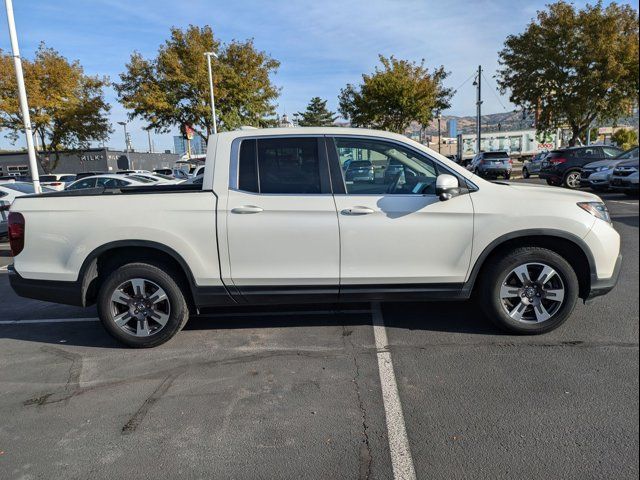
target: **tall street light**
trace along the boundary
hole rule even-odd
[[[17,37],[13,9],[12,0],[5,0],[6,11],[14,64],[18,89],[20,108],[22,114],[25,131],[28,154],[30,172],[35,193],[42,193],[37,165],[36,154],[33,141],[33,133],[31,124],[22,66]]]
[[[218,59],[218,55],[214,52],[206,52],[205,55],[207,57],[208,75],[209,78],[210,96],[212,114],[213,130],[213,134],[217,134],[217,127],[215,107],[214,89],[212,69],[211,58],[212,56]]]

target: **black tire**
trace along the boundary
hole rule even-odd
[[[524,179],[526,179],[530,178],[530,175],[528,169],[525,167],[523,167],[522,174]]]
[[[148,348],[160,345],[168,341],[183,328],[189,317],[189,311],[184,293],[177,282],[175,273],[160,264],[144,263],[131,263],[122,266],[113,271],[102,284],[98,293],[97,302],[99,317],[103,325],[109,334],[119,341],[130,347],[137,348]],[[143,279],[163,289],[166,294],[166,305],[168,305],[168,319],[165,324],[156,331],[147,336],[137,336],[133,333],[129,333],[116,324],[112,296],[118,287],[133,279]],[[130,323],[137,324],[137,319],[131,318]]]
[[[505,180],[509,180],[511,178],[511,174],[509,173],[508,173],[504,175]]]
[[[570,189],[575,189],[579,188],[580,180],[580,171],[576,170],[571,170],[565,174],[562,183],[563,187]],[[577,183],[573,180],[577,177]]]
[[[571,265],[558,254],[548,249],[537,247],[523,247],[512,250],[505,255],[498,258],[484,271],[477,293],[477,299],[486,316],[500,328],[511,333],[532,335],[545,333],[554,330],[564,323],[571,314],[576,304],[579,292],[579,285],[577,277]],[[554,269],[564,288],[564,298],[562,302],[550,301],[555,310],[549,318],[538,323],[528,323],[524,320],[520,321],[511,317],[506,309],[513,311],[510,306],[505,304],[500,293],[504,280],[509,278],[510,272],[524,264],[533,264],[535,269],[538,264],[544,264]],[[535,307],[531,306],[525,309],[528,315],[538,317]],[[515,296],[514,302],[521,303],[520,297]]]

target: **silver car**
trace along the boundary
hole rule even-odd
[[[611,180],[613,174],[617,166],[623,162],[629,160],[638,159],[638,146],[624,152],[614,159],[606,159],[590,163],[586,165],[582,168],[580,182],[580,187],[588,187],[595,191],[605,191],[610,188]]]

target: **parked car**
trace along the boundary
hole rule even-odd
[[[496,178],[500,175],[506,179],[510,179],[513,165],[513,163],[506,151],[496,151],[494,152],[481,152],[476,155],[467,167],[470,171],[479,176],[485,178]]]
[[[628,159],[638,158],[638,147],[635,147],[622,153],[614,159],[609,159],[601,160],[587,164],[582,169],[580,183],[582,187],[588,187],[595,191],[600,192],[607,191],[610,187],[610,180],[615,167],[620,163]]]
[[[596,145],[576,147],[554,150],[547,155],[543,161],[539,176],[542,179],[546,180],[549,185],[556,186],[564,186],[565,188],[574,189],[581,186],[582,168],[586,165],[593,162],[601,160],[610,160],[615,158],[621,154],[622,150],[616,147]]]
[[[162,168],[158,169],[154,169],[152,173],[164,175],[168,176],[173,177],[173,169],[169,168]]]
[[[65,189],[66,185],[70,184],[76,180],[76,174],[45,174],[39,176],[41,186],[50,188],[56,190],[60,191]]]
[[[151,172],[147,170],[120,170],[115,172],[116,175],[121,175],[140,174],[150,174]]]
[[[529,160],[525,161],[522,170],[522,174],[523,178],[527,179],[534,175],[538,175],[540,172],[541,166],[544,159],[547,156],[548,152],[542,152],[535,155]]]
[[[350,162],[345,171],[345,181],[350,182],[366,182],[373,183],[375,180],[374,168],[372,162],[368,160],[358,160]]]
[[[637,196],[639,191],[639,160],[637,156],[637,146],[636,148],[636,157],[630,160],[626,160],[618,164],[613,171],[611,178],[610,185],[612,190],[623,192],[630,196]]]
[[[96,303],[101,323],[117,340],[134,347],[151,347],[170,340],[197,309],[245,305],[352,302],[394,300],[464,300],[477,297],[488,318],[511,332],[537,334],[555,329],[571,315],[578,298],[588,299],[607,293],[615,286],[620,269],[620,237],[613,227],[605,205],[595,194],[553,189],[536,185],[487,182],[418,143],[398,134],[370,130],[330,127],[250,130],[221,132],[210,142],[203,185],[179,185],[156,189],[86,190],[57,192],[37,197],[21,197],[14,202],[9,220],[14,263],[9,269],[10,284],[20,296],[84,306]],[[404,178],[366,185],[367,194],[359,193],[364,185],[347,182],[341,167],[344,151],[355,151],[359,157],[386,158],[403,164]]]
[[[34,194],[35,191],[32,183],[9,181],[0,181],[0,238],[3,238],[7,236],[8,226],[7,222],[10,208],[15,199],[21,196]],[[46,187],[42,187],[42,192],[53,192],[53,189]]]
[[[108,172],[100,171],[90,171],[88,172],[81,172],[76,174],[76,180],[79,180],[87,177],[100,175],[104,175],[108,174]]]
[[[98,188],[120,188],[134,186],[142,186],[151,182],[144,182],[121,175],[109,174],[100,175],[83,178],[69,185],[66,189],[68,191]]]
[[[404,166],[402,163],[391,160],[393,161],[389,161],[389,162],[384,171],[384,182],[388,184],[395,180],[397,176],[403,175],[404,170]]]

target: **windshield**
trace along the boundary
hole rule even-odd
[[[43,175],[39,178],[41,182],[54,182],[58,181],[57,177],[54,175]]]
[[[33,184],[27,183],[9,183],[7,184],[3,184],[3,187],[17,191],[21,193],[28,194],[34,194],[34,189]],[[44,187],[42,189],[43,192],[51,192],[56,190]]]

